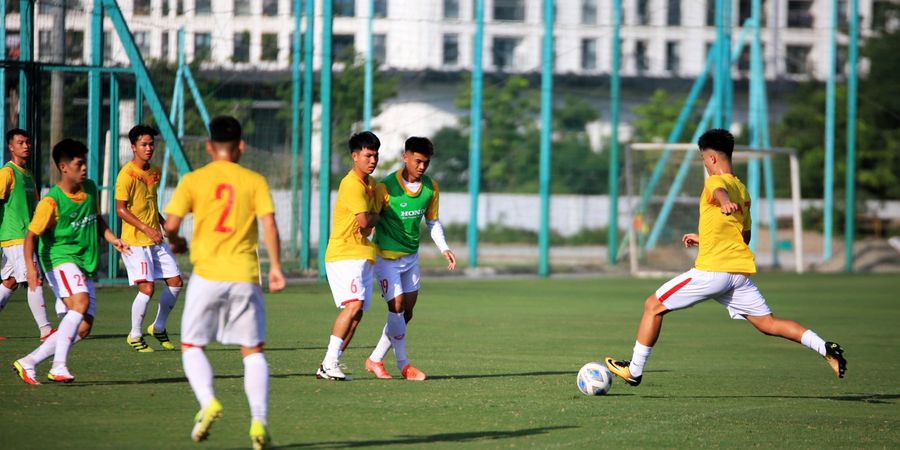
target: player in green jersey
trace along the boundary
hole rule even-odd
[[[405,349],[407,324],[413,318],[413,310],[418,297],[420,274],[418,260],[421,219],[425,219],[432,238],[447,261],[449,271],[456,267],[455,255],[447,245],[438,215],[439,203],[438,184],[425,174],[434,151],[432,141],[423,137],[411,137],[406,141],[402,157],[404,168],[389,175],[376,186],[376,211],[380,213],[381,219],[376,228],[374,240],[378,248],[375,269],[375,275],[388,308],[388,317],[380,340],[365,364],[366,369],[382,379],[392,378],[383,365],[383,359],[390,348],[394,348],[397,366],[404,378],[410,380],[424,380],[426,375],[408,363]]]
[[[38,270],[34,262],[34,237],[39,237],[38,255],[51,287],[58,298],[62,299],[67,309],[56,332],[30,354],[14,362],[13,367],[26,384],[39,384],[35,375],[35,366],[53,355],[53,365],[48,375],[51,381],[69,383],[75,379],[67,367],[68,352],[73,343],[89,334],[95,314],[96,300],[92,278],[98,266],[100,249],[99,238],[100,234],[119,251],[125,253],[131,252],[129,246],[114,235],[99,214],[99,198],[95,182],[86,179],[86,148],[83,143],[66,138],[53,147],[52,156],[60,175],[60,180],[39,203],[25,237],[24,248],[28,286],[37,286],[41,284]]]

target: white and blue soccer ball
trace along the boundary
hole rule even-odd
[[[577,378],[577,384],[580,391],[587,395],[603,395],[609,392],[612,382],[612,374],[602,363],[596,362],[589,362],[579,370]]]

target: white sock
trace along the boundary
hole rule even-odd
[[[132,307],[131,323],[132,327],[128,337],[135,339],[141,337],[143,333],[142,328],[143,319],[145,315],[147,307],[150,298],[151,297],[139,291],[133,302]]]
[[[633,355],[629,367],[630,374],[634,377],[642,376],[643,368],[652,351],[652,347],[646,346],[636,341],[633,351]]]
[[[213,373],[212,368],[203,350],[198,347],[192,347],[182,351],[182,360],[184,372],[195,395],[202,409],[206,407],[214,397],[213,382]]]
[[[182,288],[180,287],[175,287],[165,286],[160,296],[157,315],[154,324],[154,330],[158,332],[166,330],[166,325],[168,317],[175,305],[178,296]]]
[[[268,397],[269,369],[265,357],[263,353],[254,353],[243,358],[244,368],[244,386],[250,409],[252,419],[261,421],[265,426],[267,423],[267,409]]]
[[[51,328],[46,309],[44,300],[42,287],[39,285],[33,290],[27,287],[26,290],[27,300],[37,326],[40,328],[42,336],[48,333],[53,328]]]
[[[10,289],[4,285],[0,284],[0,311],[4,310],[7,303],[12,295],[14,291]]]
[[[381,362],[384,358],[391,347],[391,342],[387,334],[387,325],[385,325],[381,336],[376,346],[373,350],[369,358],[371,360],[375,362]]]
[[[801,343],[805,346],[815,351],[824,357],[826,353],[825,341],[821,338],[814,332],[808,329],[801,337]]]
[[[26,358],[33,362],[33,365],[37,365],[47,359],[55,353],[56,345],[56,341],[59,336],[59,331],[49,337],[37,348],[29,354]]]
[[[387,334],[394,351],[398,368],[402,370],[407,363],[406,350],[405,346],[406,342],[405,338],[407,326],[403,312],[397,313],[388,312],[386,329],[385,330]]]
[[[58,330],[55,334],[57,337],[52,369],[51,370],[59,368],[66,367],[68,353],[72,344],[74,343],[79,327],[83,319],[83,314],[70,310],[59,324]]]
[[[339,359],[340,355],[340,349],[343,344],[343,339],[331,334],[326,354],[323,363],[335,361]]]

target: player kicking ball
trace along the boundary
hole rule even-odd
[[[605,363],[609,370],[634,387],[641,383],[644,366],[659,336],[664,315],[671,311],[687,308],[710,298],[725,306],[732,319],[745,319],[761,332],[767,335],[782,337],[802,344],[823,356],[838,377],[843,378],[847,364],[841,347],[837,343],[825,341],[814,332],[793,321],[777,318],[772,313],[751,278],[756,272],[754,257],[747,244],[750,240],[750,198],[743,183],[733,174],[731,159],[735,139],[727,130],[713,129],[704,133],[697,142],[708,176],[699,203],[700,214],[698,234],[685,234],[682,239],[685,247],[699,246],[699,252],[693,269],[666,282],[652,295],[646,299],[631,360],[616,360],[606,356]]]
[[[38,204],[24,240],[24,252],[29,290],[42,284],[38,269],[34,262],[34,238],[39,237],[38,255],[54,294],[63,301],[66,310],[55,333],[30,354],[14,362],[13,367],[26,384],[38,384],[34,367],[51,356],[55,357],[47,379],[56,382],[70,383],[75,378],[68,369],[67,358],[71,345],[89,334],[96,312],[96,297],[92,278],[98,265],[100,249],[99,238],[100,234],[121,253],[130,253],[129,247],[111,232],[99,214],[99,198],[96,185],[86,178],[87,169],[86,162],[87,149],[83,143],[66,138],[52,148],[52,158],[60,173],[60,180]]]
[[[371,296],[375,247],[369,238],[379,217],[375,210],[375,180],[371,175],[378,164],[380,141],[372,132],[366,131],[351,136],[348,145],[354,166],[341,181],[333,211],[333,221],[325,256],[325,269],[335,304],[340,310],[334,324],[325,356],[316,373],[317,379],[348,380],[341,368],[339,359],[351,340],[364,312],[368,309]]]
[[[406,352],[407,323],[413,318],[413,310],[418,297],[420,277],[418,252],[420,240],[420,224],[424,216],[432,238],[447,261],[449,271],[456,267],[455,255],[448,246],[438,217],[439,195],[438,184],[425,174],[434,152],[432,141],[423,137],[411,137],[406,140],[402,157],[404,168],[389,175],[376,186],[376,209],[381,215],[374,238],[378,249],[374,273],[388,308],[387,321],[379,342],[365,363],[366,370],[374,373],[380,380],[393,378],[384,367],[383,360],[389,349],[393,347],[397,365],[402,377],[408,380],[425,380],[426,375],[408,363]]]
[[[0,272],[2,279],[0,286],[0,312],[4,309],[7,303],[20,284],[27,283],[23,244],[39,195],[30,171],[26,167],[32,151],[30,135],[24,130],[16,128],[6,132],[6,142],[11,158],[0,170],[0,232],[0,247],[3,253],[3,263]],[[44,300],[42,287],[38,285],[26,290],[27,302],[40,332],[40,340],[45,341],[53,331],[49,322]]]
[[[267,421],[269,370],[263,351],[265,336],[265,312],[257,249],[259,239],[257,219],[262,222],[264,242],[269,256],[269,292],[277,292],[284,288],[285,282],[280,263],[280,243],[269,186],[263,176],[237,164],[245,149],[240,123],[234,117],[220,116],[209,122],[210,137],[205,147],[212,160],[209,164],[182,177],[170,202],[164,210],[167,216],[164,228],[174,251],[180,253],[186,250],[185,240],[177,234],[182,221],[189,212],[194,214],[191,260],[194,268],[187,290],[181,328],[182,361],[185,374],[201,408],[196,417],[190,438],[197,443],[208,438],[212,424],[222,415],[223,406],[215,397],[212,368],[204,352],[204,347],[214,340],[227,345],[239,345],[244,367],[244,386],[251,413],[250,439],[255,450],[270,446]]]
[[[183,284],[175,259],[168,245],[164,242],[161,230],[157,196],[161,174],[159,167],[153,166],[149,162],[154,155],[156,130],[148,125],[139,124],[128,131],[134,158],[121,169],[117,177],[115,187],[116,212],[123,221],[121,237],[130,247],[132,253],[122,256],[131,286],[137,285],[138,292],[132,304],[131,327],[126,343],[140,353],[154,352],[143,338],[143,320],[150,300],[154,293],[155,280],[165,280],[165,286],[160,295],[158,309],[155,321],[147,327],[147,333],[154,337],[165,350],[175,350],[174,346],[168,337],[166,324]]]

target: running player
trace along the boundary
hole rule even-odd
[[[20,284],[27,282],[23,248],[24,239],[39,196],[31,173],[26,167],[32,151],[30,135],[24,130],[16,128],[6,132],[6,143],[12,159],[0,169],[0,209],[2,216],[0,224],[0,244],[4,259],[0,273],[2,280],[0,284],[0,312],[4,309],[7,303]],[[42,287],[38,285],[26,290],[27,302],[39,329],[41,341],[45,341],[52,331],[45,306]]]
[[[405,348],[408,323],[412,318],[418,295],[420,276],[418,260],[421,221],[424,216],[432,238],[447,261],[449,271],[456,267],[455,255],[447,245],[438,215],[439,195],[437,183],[424,174],[428,167],[434,151],[432,141],[423,137],[411,137],[406,140],[402,157],[404,168],[387,176],[376,186],[376,209],[381,215],[374,239],[378,249],[374,273],[388,308],[387,322],[379,342],[365,363],[365,369],[382,379],[391,379],[390,375],[384,367],[383,360],[388,350],[393,347],[397,366],[404,378],[410,380],[424,380],[426,375],[408,363]]]
[[[634,387],[641,383],[644,366],[659,336],[664,315],[671,311],[687,308],[710,298],[725,306],[732,319],[747,320],[762,333],[785,338],[802,344],[823,356],[839,378],[843,378],[846,370],[846,361],[841,347],[837,343],[825,341],[814,332],[791,320],[781,319],[774,316],[751,278],[756,272],[754,257],[747,244],[750,240],[750,199],[744,185],[733,173],[731,159],[735,139],[727,130],[715,129],[705,132],[697,142],[708,176],[699,203],[700,214],[698,234],[685,234],[682,239],[685,247],[699,246],[699,252],[693,269],[668,281],[646,300],[631,360],[616,360],[606,356],[605,363],[612,372]]]
[[[325,268],[335,304],[341,310],[335,320],[325,356],[316,373],[317,379],[346,380],[346,376],[340,366],[339,358],[351,340],[364,312],[368,309],[371,296],[373,269],[375,258],[375,246],[368,240],[379,217],[375,212],[375,180],[371,175],[377,166],[380,141],[371,131],[365,131],[352,136],[348,144],[354,166],[341,181],[334,207],[332,227],[325,256]]]
[[[110,231],[99,213],[99,198],[96,185],[86,178],[87,169],[86,162],[87,149],[83,143],[65,138],[52,148],[52,157],[60,173],[60,180],[37,205],[34,216],[28,228],[23,247],[27,281],[30,288],[41,285],[40,273],[35,263],[34,238],[40,237],[38,252],[41,265],[46,273],[50,286],[57,298],[61,298],[67,309],[59,324],[58,330],[30,354],[14,362],[14,367],[21,379],[28,384],[39,384],[35,375],[35,366],[51,356],[55,357],[48,377],[51,381],[68,383],[75,380],[67,366],[68,351],[73,343],[89,334],[96,312],[96,298],[92,278],[98,265],[100,249],[99,238],[100,234],[120,252],[128,253],[131,249]]]
[[[154,293],[154,281],[165,280],[165,286],[160,295],[158,309],[155,321],[147,327],[147,333],[156,338],[165,350],[174,350],[175,346],[169,340],[166,324],[169,314],[174,307],[183,282],[174,257],[168,245],[164,242],[161,230],[157,196],[161,174],[160,169],[149,162],[154,155],[156,130],[148,125],[138,124],[128,132],[134,159],[121,169],[117,177],[115,188],[116,212],[123,222],[121,237],[131,248],[131,254],[122,256],[128,275],[130,285],[137,285],[138,292],[132,304],[131,329],[126,342],[138,352],[153,352],[143,338],[142,323],[149,301]]]
[[[196,415],[191,437],[196,443],[205,440],[213,423],[222,413],[222,404],[215,398],[212,369],[203,348],[214,340],[225,344],[240,345],[244,368],[244,386],[251,413],[250,439],[255,449],[265,448],[270,444],[267,423],[269,369],[263,351],[265,336],[265,311],[257,250],[259,240],[257,218],[261,219],[264,241],[269,259],[269,292],[279,292],[285,285],[280,262],[280,242],[270,190],[264,177],[237,164],[245,149],[240,122],[229,116],[219,116],[209,123],[210,137],[205,148],[213,161],[202,168],[183,176],[165,212],[167,216],[164,228],[174,251],[179,253],[186,250],[185,240],[177,234],[182,221],[189,212],[194,214],[191,260],[194,268],[187,290],[181,328],[183,370],[202,408]]]

